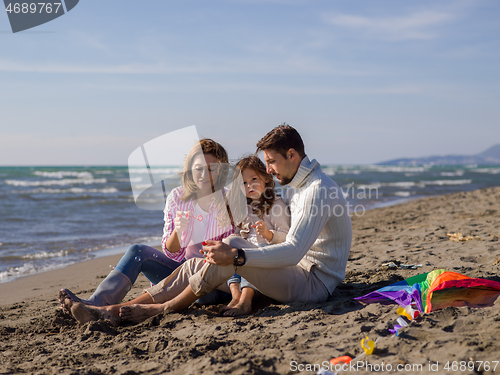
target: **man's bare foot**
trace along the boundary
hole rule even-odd
[[[136,323],[142,322],[147,319],[154,316],[159,314],[165,311],[163,305],[159,304],[135,304],[121,307],[120,310],[119,315],[122,320],[131,322]]]
[[[226,316],[231,316],[235,317],[238,316],[249,315],[252,311],[252,307],[251,300],[248,302],[244,301],[238,302],[235,306],[230,309],[226,310],[223,315]]]
[[[83,303],[79,302],[74,302],[70,297],[65,297],[62,301],[62,305],[63,309],[71,314],[80,324],[84,324],[90,321],[95,321],[103,319],[109,322],[113,326],[118,326],[120,323],[120,318],[116,312],[116,308],[110,307],[101,307],[89,306]]]
[[[90,321],[95,321],[104,319],[104,317],[99,310],[91,308],[82,303],[78,302],[74,302],[71,307],[70,311],[73,316],[80,324],[84,324]]]
[[[121,320],[116,308],[110,307],[99,307],[89,306],[79,302],[73,304],[71,308],[71,313],[76,320],[81,324],[83,324],[89,321],[105,320],[109,322],[112,326],[116,327],[120,325]]]

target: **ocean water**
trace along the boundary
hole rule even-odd
[[[127,167],[0,167],[0,282],[7,282],[19,277],[60,267],[105,255],[123,252],[130,244],[137,243],[160,244],[163,225],[163,214],[161,210],[143,210],[135,205]],[[323,167],[324,172],[338,183],[349,201],[350,209],[358,215],[371,208],[401,203],[414,198],[471,190],[500,185],[500,166],[464,166],[442,167],[420,166],[416,167],[367,165],[359,166],[330,165]],[[166,193],[181,182],[177,175],[165,184]],[[139,177],[134,173],[134,182],[138,187],[142,183],[147,186],[147,176]],[[164,195],[159,194],[150,196],[151,201],[163,201]],[[179,172],[180,168],[170,168],[171,173]]]

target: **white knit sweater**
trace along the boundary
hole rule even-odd
[[[324,284],[331,294],[335,288],[345,278],[345,270],[351,245],[352,235],[352,227],[346,201],[341,190],[337,184],[323,173],[319,164],[316,160],[310,161],[307,155],[302,161],[287,191],[286,203],[290,205],[291,217],[291,226],[284,243],[257,248],[244,248],[247,260],[245,265],[262,268],[278,268],[298,265],[305,270],[313,272]]]

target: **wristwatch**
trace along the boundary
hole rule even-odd
[[[233,263],[235,267],[239,267],[244,265],[246,262],[246,258],[244,250],[237,248],[237,254],[234,258],[234,259]]]

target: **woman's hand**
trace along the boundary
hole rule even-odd
[[[188,224],[188,218],[184,217],[176,217],[174,220],[174,226],[176,231],[179,236],[181,236],[183,231],[185,230]]]
[[[257,233],[263,237],[269,242],[271,242],[274,234],[269,229],[268,231],[266,224],[263,222],[265,221],[258,221],[251,227],[255,228]]]

